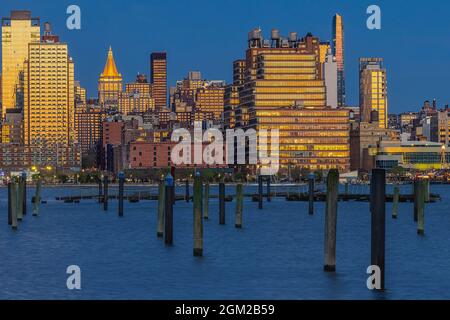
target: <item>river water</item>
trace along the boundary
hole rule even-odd
[[[28,214],[15,233],[7,224],[7,189],[0,188],[0,299],[450,299],[450,190],[448,186],[433,185],[430,190],[441,195],[443,201],[426,205],[425,236],[418,236],[413,218],[413,204],[401,202],[398,220],[390,219],[392,204],[387,203],[386,244],[386,291],[382,293],[368,291],[366,270],[370,263],[370,223],[369,204],[361,202],[340,202],[338,212],[337,247],[337,273],[329,274],[323,272],[324,222],[324,203],[316,203],[314,216],[307,215],[307,202],[288,202],[279,198],[264,204],[264,210],[257,210],[257,204],[246,198],[244,205],[244,223],[242,231],[234,228],[234,202],[226,204],[226,226],[220,226],[218,222],[218,199],[210,199],[210,220],[204,222],[204,258],[195,258],[192,254],[192,203],[178,202],[174,208],[174,247],[166,247],[163,241],[156,237],[156,215],[157,201],[125,202],[125,217],[119,218],[117,214],[117,201],[111,200],[108,213],[94,200],[82,200],[79,204],[56,201],[55,196],[95,193],[97,188],[44,188],[42,198],[48,202],[41,205],[40,217],[32,217],[30,203]],[[66,269],[70,265],[78,265],[81,270],[81,290],[68,290]],[[403,192],[409,192],[412,186],[403,186]],[[29,188],[28,197],[34,193],[33,188]],[[217,193],[217,187],[212,187],[212,194]],[[234,193],[229,187],[227,193]]]

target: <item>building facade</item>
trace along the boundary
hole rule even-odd
[[[36,148],[39,152],[37,164],[56,163],[57,166],[75,166],[79,152],[78,147],[75,143],[74,119],[75,105],[74,64],[69,54],[67,44],[59,42],[57,37],[49,37],[38,43],[30,43],[28,47],[28,58],[24,64],[24,80],[26,84],[24,92],[24,142],[26,146]],[[47,153],[45,157],[41,156],[42,152]]]
[[[372,111],[378,111],[379,123],[380,128],[387,128],[388,124],[388,109],[387,86],[387,82],[386,69],[383,68],[383,58],[360,58],[360,97],[361,121],[366,122],[370,122]]]
[[[332,36],[333,40],[332,44],[332,55],[336,58],[337,66],[337,79],[338,101],[338,107],[345,107],[346,105],[345,73],[344,46],[344,30],[343,19],[341,15],[337,14],[333,18]]]
[[[99,78],[98,83],[98,95],[99,103],[106,108],[113,105],[117,105],[120,93],[122,92],[122,75],[118,71],[114,58],[112,49],[110,46],[108,53],[107,60],[104,69]]]
[[[31,11],[12,11],[9,17],[2,18],[2,79],[1,83],[2,89],[2,118],[4,118],[7,109],[23,108],[23,95],[25,83],[23,78],[24,74],[24,63],[28,58],[29,50],[28,45],[31,43],[40,43],[40,20],[31,16]]]
[[[151,82],[153,90],[153,97],[155,100],[155,106],[158,110],[167,109],[167,56],[165,52],[153,52],[150,57],[151,71]]]

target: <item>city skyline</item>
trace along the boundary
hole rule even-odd
[[[421,24],[404,22],[409,30],[393,25],[399,17],[394,15],[399,6],[383,2],[379,2],[382,12],[382,30],[372,32],[365,27],[367,4],[332,3],[325,9],[315,10],[316,15],[300,15],[301,19],[290,18],[282,19],[283,14],[264,13],[268,3],[259,2],[252,11],[246,2],[237,17],[245,14],[251,18],[257,11],[262,13],[258,19],[250,19],[252,23],[222,25],[224,18],[237,3],[233,1],[216,1],[210,4],[198,3],[205,6],[203,13],[209,13],[198,20],[195,12],[183,2],[177,4],[191,19],[168,19],[177,22],[169,25],[158,17],[165,11],[175,16],[179,14],[162,4],[137,2],[130,4],[90,4],[84,1],[78,3],[82,11],[82,30],[70,32],[65,25],[67,4],[55,5],[44,1],[37,4],[25,1],[6,1],[1,16],[8,16],[11,9],[29,8],[35,16],[41,17],[41,22],[50,21],[56,33],[69,44],[69,51],[75,62],[75,77],[88,91],[88,97],[96,97],[97,78],[103,69],[105,53],[111,44],[114,50],[116,62],[123,75],[125,83],[133,80],[138,72],[146,74],[149,79],[149,53],[157,51],[167,51],[168,71],[168,85],[172,86],[190,70],[200,70],[207,79],[222,79],[231,84],[232,72],[231,65],[234,60],[241,58],[240,54],[244,48],[247,32],[259,25],[267,38],[272,28],[278,28],[283,35],[295,30],[301,37],[310,31],[324,41],[332,41],[332,16],[337,13],[343,16],[345,31],[346,90],[348,105],[358,106],[358,58],[365,56],[383,57],[387,69],[390,103],[389,111],[395,113],[414,110],[425,100],[437,99],[440,107],[450,101],[445,89],[444,72],[433,74],[438,60],[444,65],[438,70],[445,70],[444,50],[431,50],[436,42],[445,49],[446,43],[438,40],[448,27],[443,25],[438,28],[434,25],[439,23],[439,16],[430,21],[434,34],[424,32],[430,27],[416,28]],[[309,1],[296,2],[284,1],[293,10],[319,9],[319,5]],[[412,34],[422,38],[422,44],[408,51],[408,55],[399,54],[401,48],[406,48]],[[436,12],[444,12],[445,4],[434,4],[424,9],[423,15],[440,7]],[[428,58],[410,67],[425,49]],[[135,12],[150,9],[155,15],[137,16]],[[104,12],[104,19],[93,19],[91,12]],[[198,28],[205,23],[211,23],[212,28]],[[418,12],[411,12],[409,16],[413,22]],[[85,51],[90,50],[88,59]],[[217,16],[219,11],[223,12],[222,16]],[[147,32],[153,28],[156,32]],[[131,20],[127,16],[136,18]]]

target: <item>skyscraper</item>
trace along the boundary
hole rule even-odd
[[[209,112],[213,113],[215,119],[221,119],[222,115],[224,111],[224,102],[225,82],[210,82],[197,90],[196,95],[195,111],[204,113]]]
[[[387,88],[387,82],[386,71],[383,67],[383,58],[360,58],[360,99],[361,121],[364,122],[371,122],[373,115],[373,111],[377,111],[379,123],[380,128],[387,128],[388,111]]]
[[[155,106],[157,110],[167,109],[167,60],[165,52],[155,52],[151,54],[151,81],[153,93],[153,97],[155,100]]]
[[[99,102],[102,106],[111,105],[117,105],[119,95],[122,91],[122,75],[118,71],[114,58],[112,49],[110,46],[108,53],[107,60],[105,65],[104,70],[101,74],[98,83],[98,92]]]
[[[336,14],[333,18],[333,29],[332,36],[333,40],[332,51],[333,56],[336,58],[337,66],[337,77],[338,99],[338,107],[345,107],[346,100],[345,83],[344,53],[344,29],[342,16]]]
[[[2,110],[2,117],[4,117],[7,109],[12,108],[23,108],[23,96],[24,78],[23,80],[24,63],[28,56],[28,43],[40,43],[40,22],[39,18],[33,18],[30,11],[12,11],[9,18],[2,18]]]
[[[319,39],[310,34],[299,40],[296,33],[291,32],[288,38],[281,37],[278,30],[272,30],[271,41],[262,38],[261,30],[257,29],[249,33],[249,47],[246,52],[245,79],[242,89],[239,93],[239,106],[236,113],[236,124],[245,128],[252,128],[259,132],[263,130],[279,130],[279,159],[280,169],[285,169],[293,165],[313,170],[337,168],[343,171],[349,170],[349,110],[337,110],[326,107],[326,97],[325,82],[321,73]],[[247,111],[248,123],[242,120]]]
[[[126,115],[130,113],[143,113],[149,111],[154,111],[155,107],[155,103],[154,99],[151,94],[151,84],[148,83],[146,77],[142,74],[138,74],[135,83],[127,83],[125,92],[121,93],[119,96],[118,110],[123,114]]]
[[[58,166],[71,166],[78,157],[75,153],[74,144],[75,139],[74,132],[75,86],[74,81],[74,64],[68,52],[68,44],[59,42],[58,37],[43,37],[43,41],[39,43],[30,43],[28,47],[28,58],[24,64],[24,82],[26,83],[24,93],[24,139],[25,145],[36,148],[35,164],[54,164]],[[49,24],[46,24],[46,33],[50,34]],[[42,152],[47,153],[42,156]]]
[[[323,70],[325,81],[327,95],[326,93],[326,105],[334,108],[338,108],[338,101],[337,78],[337,63],[335,57],[331,54],[331,50],[329,49],[323,64]]]

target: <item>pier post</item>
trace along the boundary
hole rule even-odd
[[[38,216],[39,214],[39,209],[41,202],[41,196],[42,180],[39,178],[36,183],[36,187],[34,199],[33,214],[33,216]]]
[[[190,179],[186,178],[185,185],[185,200],[188,204],[190,200],[189,187],[189,180]]]
[[[315,175],[312,173],[308,175],[308,180],[309,190],[308,195],[309,193],[309,209],[308,211],[310,215],[313,215],[314,213],[314,198],[315,180]]]
[[[205,187],[204,194],[203,203],[204,219],[207,220],[209,219],[209,193],[210,187],[209,182],[207,182],[205,183]]]
[[[165,179],[165,194],[164,217],[164,236],[166,245],[173,245],[173,208],[174,200],[173,202],[174,190],[174,180],[170,172]]]
[[[173,187],[172,192],[172,197],[171,195],[172,202],[175,206],[176,202],[176,167],[174,166],[172,166],[170,171],[173,182],[174,189]]]
[[[18,187],[16,183],[11,183],[11,220],[12,224],[11,225],[13,230],[17,230],[18,226]]]
[[[414,209],[414,213],[413,211],[414,218],[414,222],[418,222],[418,197],[419,181],[417,180],[415,180],[413,186],[413,191]]]
[[[338,195],[339,181],[339,173],[337,169],[333,169],[329,171],[327,179],[326,209],[325,218],[325,255],[324,272],[335,272],[336,268],[336,236],[337,214]]]
[[[200,172],[196,172],[194,180],[194,185],[193,204],[194,210],[193,208],[194,214],[194,242],[193,255],[196,257],[201,257],[203,254],[203,228],[202,205],[202,196],[203,188],[201,179]]]
[[[392,217],[395,219],[399,218],[398,217],[398,208],[399,204],[400,190],[399,186],[395,186],[394,189],[393,198],[393,202]]]
[[[22,185],[23,190],[22,203],[23,201],[22,208],[22,213],[24,217],[27,213],[27,174],[24,170],[22,173],[22,179],[23,187]]]
[[[164,182],[165,181],[161,180],[158,185],[158,205],[157,226],[157,236],[158,238],[162,238],[164,234],[164,216],[165,196],[165,187]]]
[[[386,171],[383,169],[373,169],[371,179],[371,265],[378,266],[381,272],[381,283],[380,290],[385,290],[385,211],[386,189]]]
[[[222,179],[222,181],[219,184],[219,224],[221,225],[225,225],[225,184]]]
[[[14,183],[10,182],[8,184],[8,225],[12,225],[12,200],[13,184]]]
[[[420,235],[424,235],[424,210],[426,195],[427,181],[423,180],[420,180],[418,184],[418,190],[417,201],[418,199],[417,207],[418,223],[417,234]]]
[[[267,201],[270,202],[271,202],[271,177],[269,176],[267,176]]]
[[[98,203],[101,203],[103,201],[102,196],[102,191],[103,187],[102,184],[102,179],[103,178],[99,177],[98,182]]]
[[[109,196],[108,191],[108,183],[109,183],[108,179],[108,175],[106,173],[103,178],[103,183],[104,189],[103,194],[103,207],[104,211],[107,211],[108,209],[108,200]]]
[[[243,199],[243,187],[242,183],[238,183],[236,187],[236,208],[235,215],[236,213],[235,220],[235,227],[239,229],[242,228],[242,223]]]
[[[425,195],[424,193],[425,198],[424,200],[426,204],[427,203],[430,201],[430,181],[431,180],[427,179],[425,181],[425,190],[424,188]]]
[[[258,209],[262,210],[263,208],[263,179],[262,175],[259,175],[258,178]]]
[[[23,220],[23,204],[24,190],[24,186],[22,176],[20,176],[18,180],[17,193],[17,202],[16,207],[17,211],[16,212],[18,222]]]
[[[119,217],[123,217],[124,213],[124,188],[125,176],[124,172],[120,172],[118,176],[119,177],[119,181],[118,200],[118,215]]]

